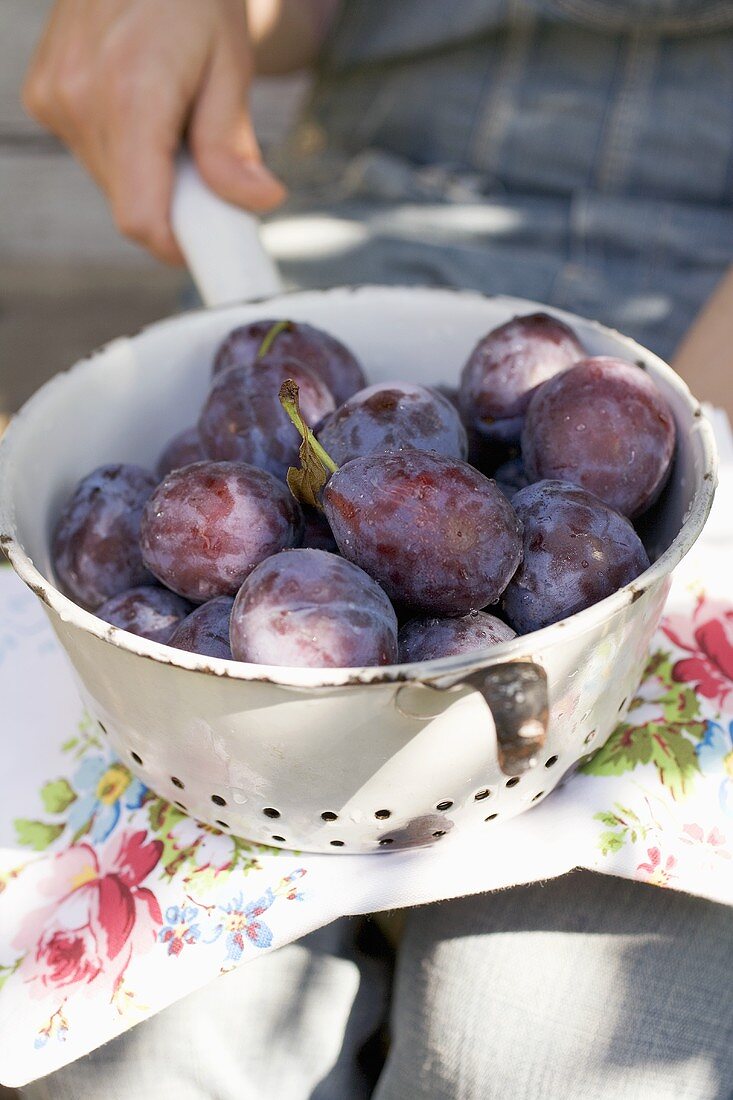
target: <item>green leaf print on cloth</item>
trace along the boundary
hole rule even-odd
[[[14,825],[19,844],[30,848],[35,851],[45,851],[64,832],[65,823],[53,824],[35,820],[23,819],[15,819]]]
[[[656,651],[650,657],[638,695],[632,701],[629,711],[638,721],[621,723],[607,741],[582,767],[586,774],[598,776],[620,776],[642,765],[654,764],[660,781],[677,801],[688,795],[700,770],[695,747],[705,734],[705,720],[701,714],[699,697],[691,688],[676,681],[673,675],[675,661],[668,652]]]

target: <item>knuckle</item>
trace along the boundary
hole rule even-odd
[[[37,72],[31,72],[26,78],[21,91],[22,104],[30,116],[40,121],[44,121],[47,116],[51,101],[50,86],[44,76]]]
[[[142,75],[132,66],[121,66],[113,66],[108,74],[106,83],[113,109],[119,113],[126,113],[137,106],[145,89]]]
[[[86,74],[81,71],[68,70],[61,73],[58,77],[54,91],[55,97],[65,114],[73,120],[83,120],[87,113],[89,105],[89,81]]]
[[[113,216],[118,231],[124,236],[139,243],[147,244],[152,236],[152,230],[147,218],[139,211],[123,203],[118,203],[113,208]]]

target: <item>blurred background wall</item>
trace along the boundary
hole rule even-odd
[[[0,0],[0,425],[44,380],[109,339],[176,311],[183,278],[180,272],[159,265],[117,235],[101,194],[63,147],[23,114],[19,94],[24,72],[52,0]],[[257,128],[265,148],[277,141],[287,128],[308,88],[306,76],[259,81],[253,90],[253,109]]]

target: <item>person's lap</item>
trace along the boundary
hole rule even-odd
[[[733,948],[733,917],[727,908],[699,899],[581,871],[551,882],[409,910],[400,944],[391,1016],[391,1048],[373,1100],[466,1100],[517,1097],[671,1100],[718,1100],[729,1096],[733,1072],[733,1001],[729,971]],[[369,1093],[359,1054],[384,1014],[389,965],[386,949],[382,966],[353,944],[356,922],[343,922],[244,966],[72,1066],[23,1091],[28,1100],[130,1100],[201,1100],[275,1096],[280,1100],[355,1100]]]
[[[400,948],[392,1014],[392,1048],[373,1100],[481,1100],[542,1097],[546,1100],[636,1100],[722,1100],[733,1095],[733,998],[729,969],[733,953],[733,916],[730,909],[701,899],[588,872],[577,872],[554,881],[420,909],[410,914]]]

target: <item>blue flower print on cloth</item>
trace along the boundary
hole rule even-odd
[[[73,785],[78,795],[68,812],[68,824],[74,834],[80,835],[88,831],[91,840],[97,844],[109,836],[119,821],[121,808],[134,809],[141,805],[148,789],[138,779],[134,778],[126,767],[118,762],[99,756],[88,756],[82,762],[73,779]]]

